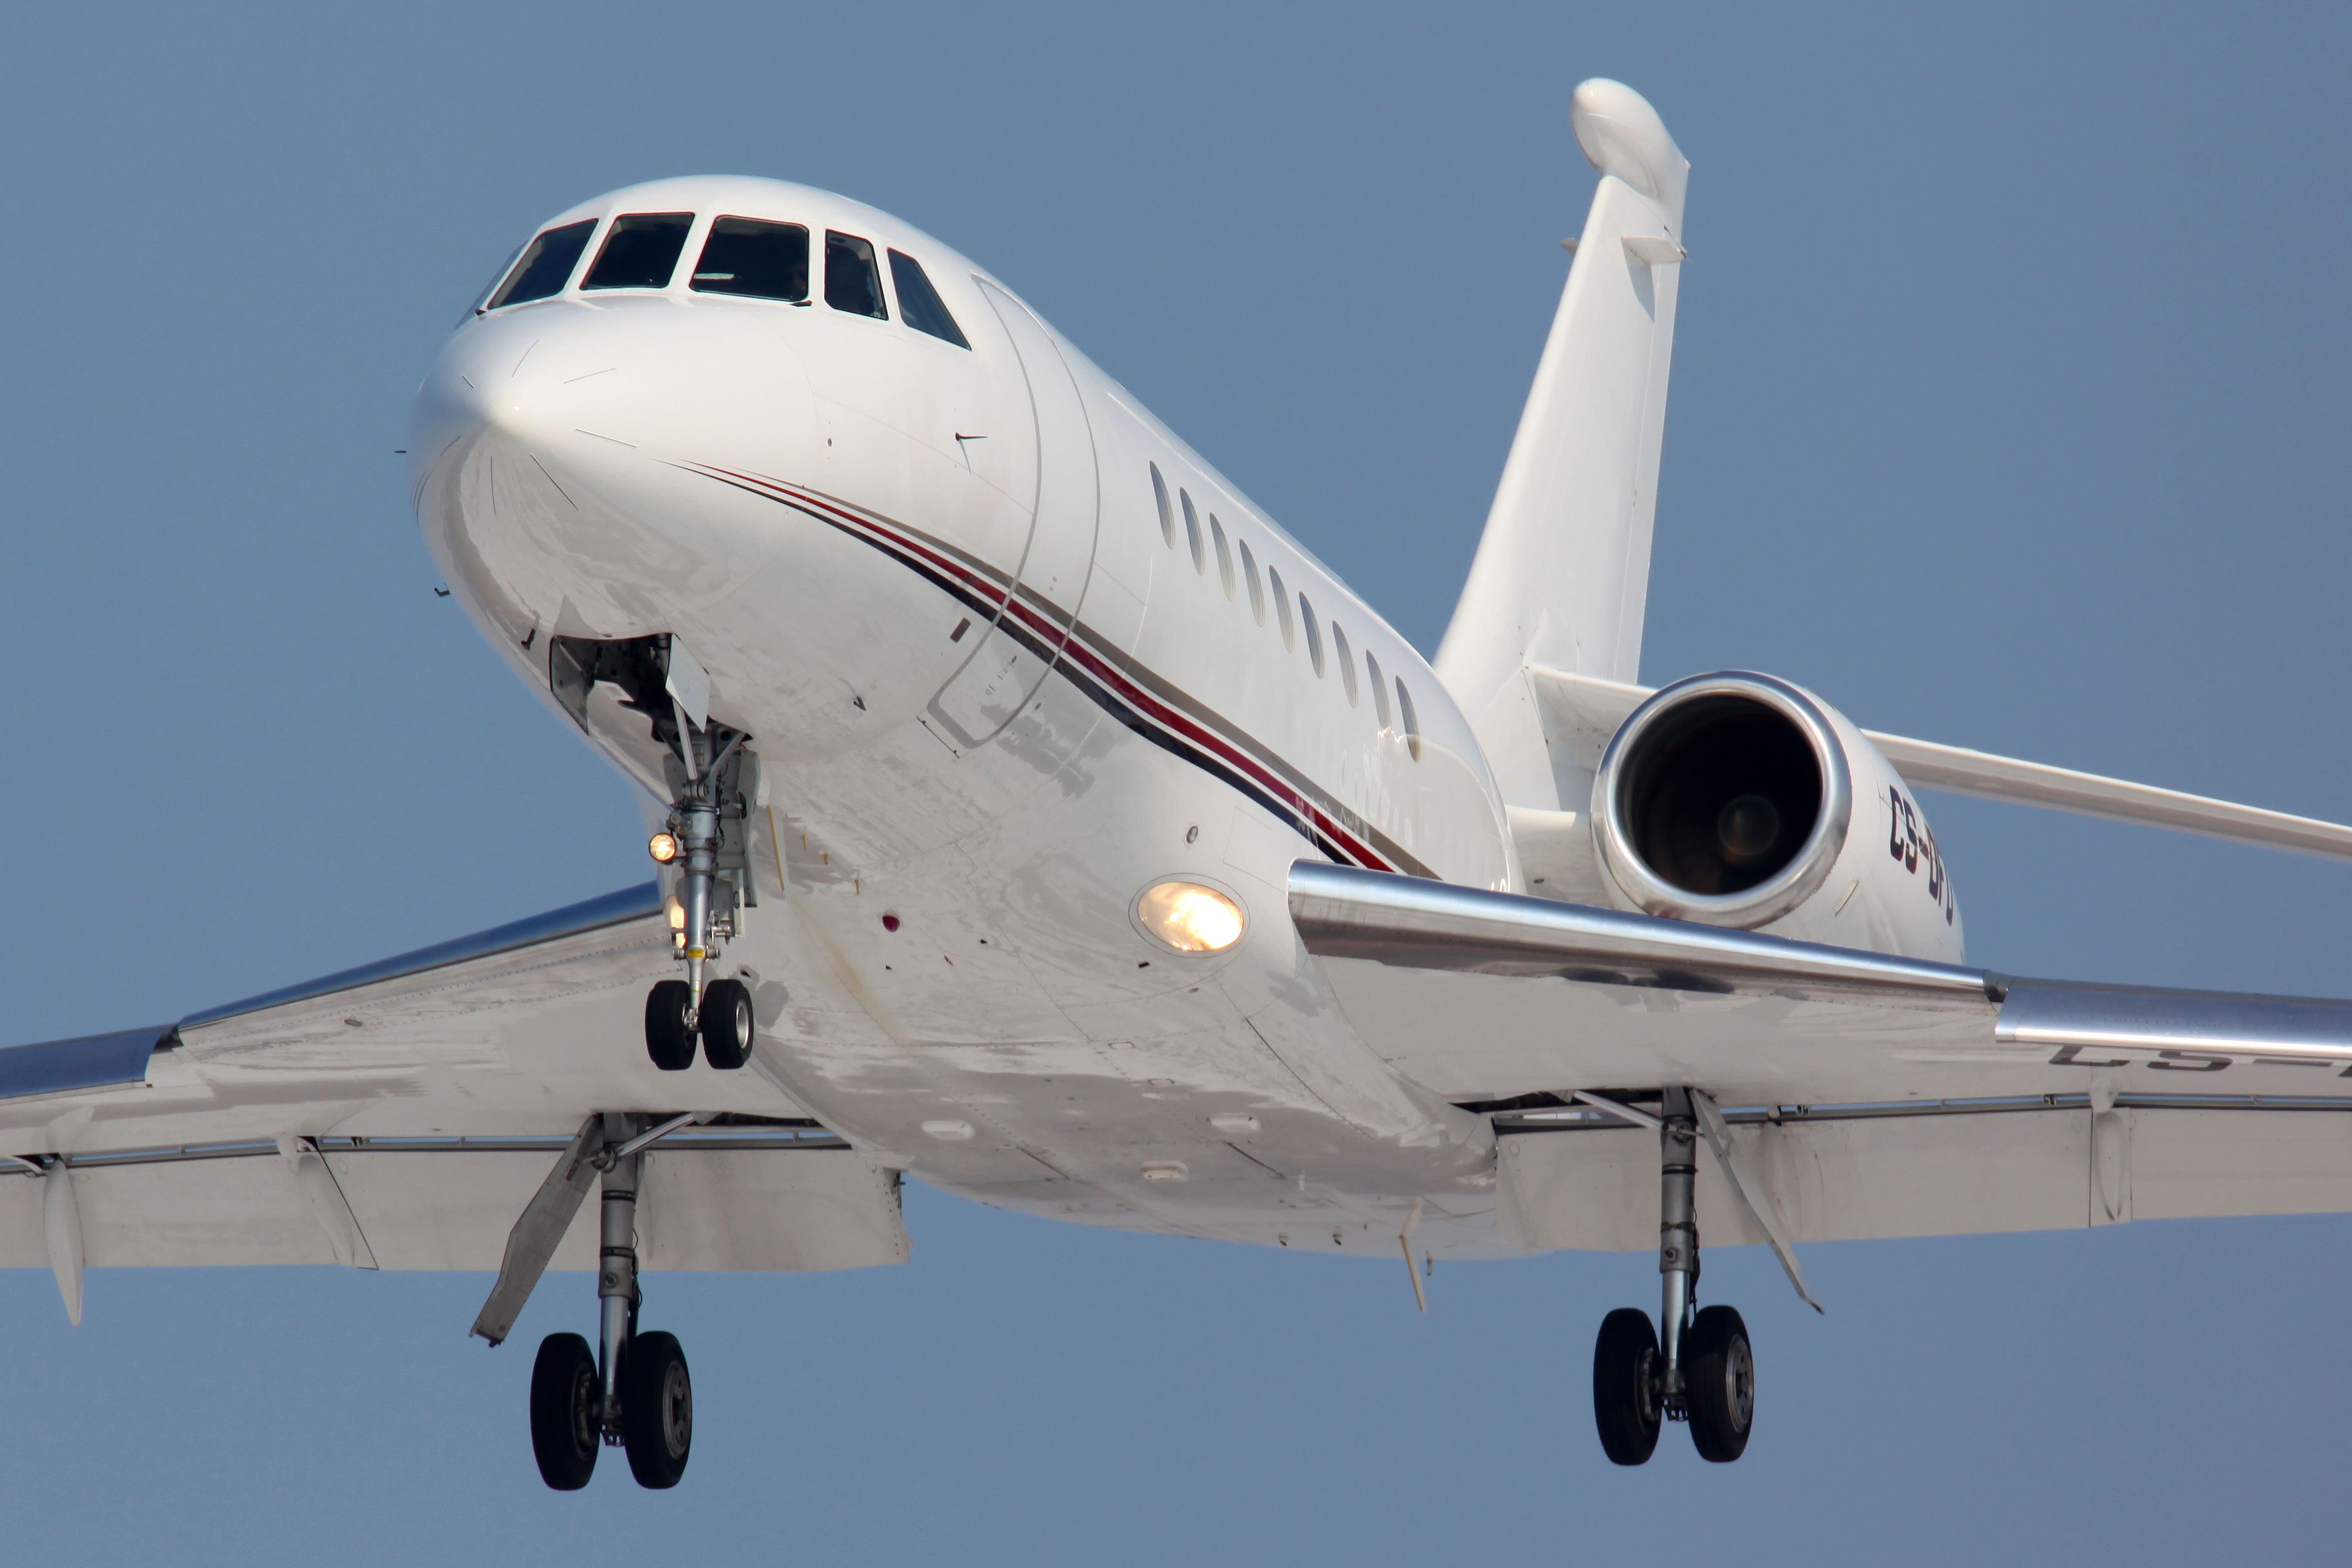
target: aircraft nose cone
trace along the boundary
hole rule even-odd
[[[792,348],[761,313],[697,309],[660,300],[535,306],[469,323],[438,358],[417,396],[410,447],[419,520],[436,556],[488,616],[524,638],[536,625],[606,637],[664,630],[696,605],[730,591],[760,565],[774,543],[709,507],[706,480],[680,465],[721,467],[789,477],[804,472],[819,442],[813,395]]]

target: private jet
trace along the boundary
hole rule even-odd
[[[1574,89],[1570,128],[1599,180],[1464,592],[1433,661],[991,271],[891,215],[819,189],[758,177],[668,178],[602,195],[540,225],[461,320],[416,392],[406,449],[413,510],[446,590],[515,677],[637,790],[652,875],[642,886],[163,1023],[0,1051],[0,1264],[49,1268],[76,1322],[88,1268],[273,1263],[498,1272],[471,1331],[499,1344],[548,1269],[594,1271],[594,1331],[547,1335],[532,1364],[528,1429],[546,1484],[578,1489],[612,1446],[645,1487],[677,1485],[690,1453],[695,1396],[678,1340],[638,1321],[650,1272],[845,1269],[906,1261],[903,1182],[1076,1224],[1402,1263],[1418,1298],[1433,1263],[1580,1249],[1656,1251],[1661,1299],[1601,1322],[1591,1368],[1596,1432],[1609,1460],[1640,1465],[1675,1422],[1707,1461],[1737,1460],[1755,1422],[1755,1357],[1739,1311],[1699,1298],[1700,1242],[1769,1247],[1809,1302],[1795,1247],[1817,1240],[2090,1226],[2168,1216],[2352,1211],[2352,1004],[2022,978],[1968,965],[1958,900],[1920,795],[1956,792],[2347,859],[2352,828],[1858,727],[1819,694],[1769,674],[1732,669],[1644,687],[1638,673],[1690,167],[1654,110],[1629,87],[1593,79]]]

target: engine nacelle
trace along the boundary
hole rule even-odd
[[[1680,680],[1655,692],[1617,729],[1596,775],[1591,821],[1599,859],[1623,906],[1651,914],[1927,959],[1958,962],[1962,957],[1962,931],[1950,882],[1923,812],[1893,766],[1851,721],[1808,691],[1766,675],[1729,671]]]

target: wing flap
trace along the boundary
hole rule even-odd
[[[2076,1228],[2137,1220],[2352,1211],[2352,1116],[2342,1108],[2245,1109],[2152,1105],[2101,1110],[2077,1106],[1963,1110],[1951,1114],[1748,1123],[1730,1128],[1730,1142],[1752,1199],[1771,1207],[1785,1237],[1799,1242]],[[1506,1133],[1499,1137],[1499,1219],[1507,1236],[1524,1248],[1644,1251],[1656,1247],[1656,1139],[1634,1128],[1599,1125],[1576,1131]],[[1700,1163],[1696,1202],[1708,1246],[1763,1244],[1711,1161]]]
[[[645,1267],[672,1270],[809,1271],[904,1262],[908,1251],[894,1179],[835,1140],[808,1139],[802,1147],[748,1147],[721,1134],[703,1144],[647,1153],[640,1220]],[[296,1166],[269,1145],[242,1148],[153,1152],[148,1158],[95,1157],[70,1164],[87,1263],[93,1268],[335,1263],[350,1259],[303,1189]],[[450,1140],[435,1148],[384,1148],[331,1142],[324,1156],[374,1266],[389,1269],[496,1269],[511,1226],[562,1150],[561,1139],[482,1148]],[[44,1180],[0,1176],[0,1267],[49,1267],[43,1215]],[[562,1235],[550,1266],[558,1269],[593,1269],[597,1258],[597,1205],[585,1204]]]

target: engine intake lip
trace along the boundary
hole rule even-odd
[[[1610,741],[1596,777],[1591,816],[1598,852],[1615,883],[1639,909],[1654,915],[1739,929],[1763,926],[1793,911],[1825,883],[1846,840],[1853,811],[1853,782],[1846,753],[1829,714],[1805,692],[1775,678],[1751,672],[1729,671],[1690,677],[1660,689],[1631,714]],[[1635,848],[1633,760],[1693,703],[1722,699],[1759,706],[1786,721],[1805,740],[1820,774],[1820,805],[1811,830],[1792,857],[1769,877],[1738,891],[1717,894],[1692,891],[1664,879]]]

